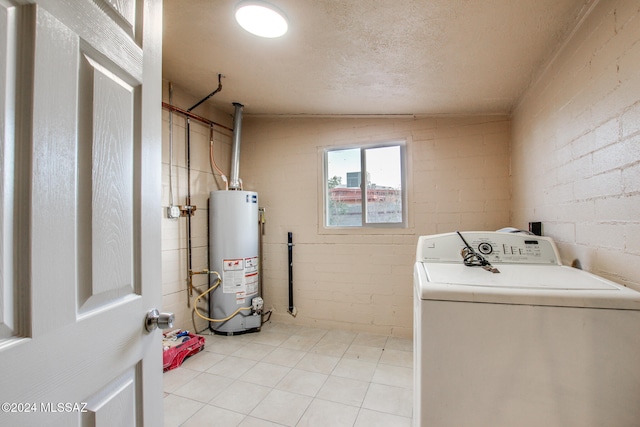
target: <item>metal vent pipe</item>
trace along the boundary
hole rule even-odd
[[[241,186],[239,176],[240,149],[241,135],[241,129],[243,105],[239,103],[232,103],[235,108],[234,115],[233,139],[232,143],[231,164],[231,168],[229,190],[240,190]]]

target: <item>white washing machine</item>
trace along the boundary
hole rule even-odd
[[[604,427],[640,427],[640,293],[581,270],[561,265],[556,246],[550,238],[516,233],[490,232],[461,232],[419,237],[414,271],[414,426],[433,427]],[[461,253],[463,249],[471,266],[465,265]]]

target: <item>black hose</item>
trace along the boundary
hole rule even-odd
[[[294,310],[293,297],[293,272],[292,265],[293,267],[292,258],[292,250],[293,246],[292,239],[292,232],[288,232],[288,261],[289,267],[288,265],[289,289],[289,305],[288,309],[291,314]]]

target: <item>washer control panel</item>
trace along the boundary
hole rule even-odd
[[[560,258],[555,244],[551,238],[520,233],[488,232],[460,232],[464,240],[456,233],[449,233],[419,237],[416,260],[422,262],[462,262],[461,250],[466,246],[465,241],[474,251],[482,256],[491,263],[555,264],[560,265]]]

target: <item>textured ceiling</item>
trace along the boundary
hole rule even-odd
[[[243,103],[247,115],[478,114],[509,113],[567,35],[596,0],[269,0],[288,14],[290,31],[280,39],[262,39],[246,32],[235,23],[234,9],[238,1],[216,0],[164,0],[163,78],[198,98],[203,98],[217,87],[217,73],[223,74],[223,90],[207,101],[225,111],[232,111],[231,102]]]

